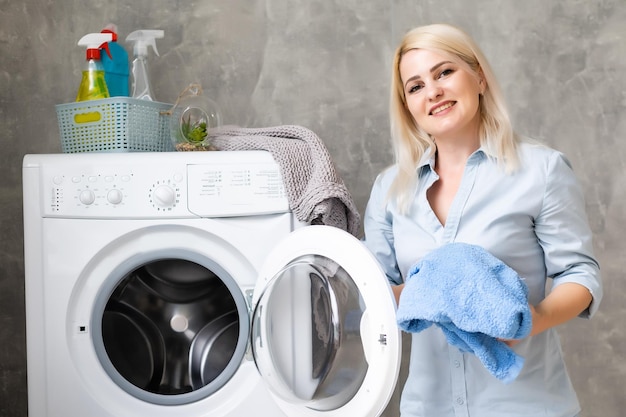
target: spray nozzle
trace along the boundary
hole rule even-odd
[[[127,42],[134,42],[133,52],[135,56],[147,56],[147,52],[148,46],[152,46],[153,49],[156,55],[160,55],[159,54],[156,47],[156,39],[164,37],[164,30],[138,30],[129,34],[126,39]]]
[[[111,56],[108,46],[108,42],[113,41],[113,35],[110,33],[93,33],[83,36],[78,42],[78,46],[85,46],[87,50],[87,59],[100,59],[100,49],[104,49],[109,57]]]
[[[105,26],[101,32],[102,33],[108,33],[112,34],[112,40],[113,42],[117,42],[118,38],[117,31],[117,27],[114,23],[110,23]]]

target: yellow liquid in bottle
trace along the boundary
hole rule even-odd
[[[92,100],[108,98],[110,97],[106,84],[103,70],[86,70],[82,72],[82,78],[76,99],[77,102],[82,101]]]

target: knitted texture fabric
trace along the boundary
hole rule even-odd
[[[314,224],[323,224],[340,228],[356,236],[360,226],[360,216],[351,195],[336,170],[326,147],[315,133],[304,127],[291,125],[260,128],[244,128],[236,126],[224,126],[211,130],[209,135],[212,144],[220,151],[263,150],[270,152],[279,165],[290,207],[298,220]]]

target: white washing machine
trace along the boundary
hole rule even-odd
[[[231,152],[129,153],[26,155],[23,162],[26,319],[29,417],[154,417],[178,415],[187,417],[380,416],[392,393],[398,375],[401,345],[391,290],[375,260],[357,239],[336,227],[301,225],[289,210],[280,171],[270,154],[262,151]]]

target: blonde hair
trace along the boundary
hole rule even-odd
[[[415,122],[406,105],[405,95],[399,67],[404,54],[413,49],[426,49],[449,56],[468,70],[485,81],[486,88],[480,100],[479,110],[481,116],[479,132],[481,146],[485,149],[488,156],[496,159],[506,172],[513,172],[518,166],[517,144],[518,140],[513,130],[500,88],[489,64],[482,52],[469,36],[458,28],[444,24],[434,24],[413,29],[404,36],[394,55],[391,85],[390,112],[391,136],[398,173],[392,184],[388,197],[393,199],[401,212],[408,211],[418,177],[417,166],[427,151],[434,152],[435,146],[433,139]]]

